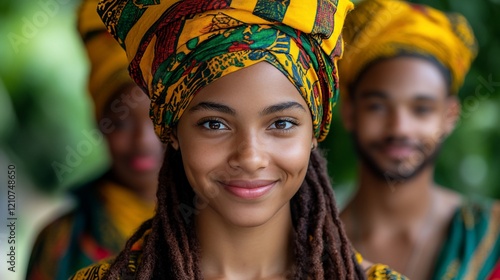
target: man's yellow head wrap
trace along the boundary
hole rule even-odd
[[[98,121],[104,112],[104,108],[116,92],[125,85],[134,83],[128,74],[128,61],[125,53],[121,47],[108,32],[96,11],[98,0],[84,0],[78,12],[78,30],[84,42],[90,64],[91,69],[88,82],[88,88],[94,103],[96,117]]]
[[[352,83],[356,82],[363,70],[371,63],[379,59],[395,57],[402,54],[413,54],[433,57],[451,73],[451,82],[450,89],[452,94],[457,94],[471,63],[477,54],[477,45],[472,31],[466,19],[461,15],[454,13],[447,14],[426,6],[408,3],[396,0],[367,0],[360,3],[347,19],[343,34],[346,45],[344,59],[340,62],[339,69],[342,80],[342,94],[345,95]]]
[[[350,0],[293,0],[283,1],[261,0],[211,0],[207,1],[191,0],[180,1],[170,0],[100,0],[98,11],[108,29],[124,48],[130,62],[129,71],[136,83],[149,93],[151,100],[151,114],[157,133],[164,142],[168,141],[170,132],[180,118],[194,96],[201,88],[221,77],[264,60],[276,67],[294,84],[309,106],[313,119],[314,132],[319,141],[325,138],[330,126],[332,109],[337,98],[338,88],[337,61],[343,54],[343,42],[340,35],[347,12],[353,8]]]

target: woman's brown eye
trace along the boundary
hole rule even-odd
[[[208,120],[200,123],[199,125],[203,126],[205,129],[214,130],[222,130],[227,129],[227,125],[226,127],[221,121],[213,120]]]
[[[275,127],[278,129],[285,129],[287,126],[287,122],[285,121],[279,121],[275,122]]]
[[[272,129],[284,130],[288,130],[292,128],[293,128],[294,125],[298,125],[297,124],[290,120],[278,120],[274,122],[273,123],[270,127]]]
[[[220,129],[221,125],[219,122],[210,121],[208,125],[209,125],[210,129]]]

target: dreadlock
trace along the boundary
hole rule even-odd
[[[141,280],[152,279],[188,279],[199,280],[203,279],[199,264],[199,247],[194,228],[195,201],[196,197],[185,176],[180,152],[168,145],[164,163],[160,172],[156,214],[153,218],[145,222],[131,238],[110,268],[105,279],[128,279],[132,278]],[[312,152],[305,180],[291,201],[292,218],[296,233],[294,243],[295,264],[294,271],[289,274],[291,279],[365,279],[363,271],[356,262],[349,242],[342,226],[327,171],[325,158],[317,148]],[[140,262],[137,269],[130,266],[133,245],[144,236],[146,235]]]

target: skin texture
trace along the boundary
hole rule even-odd
[[[137,86],[132,84],[124,87],[116,93],[110,101],[106,110],[100,122],[100,129],[106,137],[111,157],[112,165],[111,171],[112,179],[136,193],[139,197],[147,201],[154,201],[158,182],[158,173],[162,164],[164,148],[154,131],[153,126],[149,117],[149,99]]]
[[[460,202],[459,194],[439,188],[433,181],[434,159],[442,142],[453,130],[460,111],[459,104],[455,96],[448,96],[448,87],[443,75],[434,64],[421,58],[411,57],[398,57],[381,61],[371,66],[359,80],[352,94],[352,98],[345,98],[342,107],[342,115],[345,127],[352,134],[359,156],[359,188],[340,216],[345,223],[347,233],[355,248],[370,261],[385,263],[412,279],[428,279],[453,212]]]
[[[312,146],[317,144],[312,131],[312,119],[307,105],[298,91],[281,72],[269,64],[263,62],[224,76],[201,90],[192,101],[179,122],[176,133],[172,140],[174,148],[180,149],[187,178],[197,195],[199,213],[196,217],[196,227],[201,249],[201,268],[206,279],[283,279],[291,265],[291,248],[290,244],[292,231],[290,200],[302,184],[306,173]],[[265,186],[260,190],[245,191],[256,186]]]

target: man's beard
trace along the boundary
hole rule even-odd
[[[380,142],[371,145],[378,147],[389,144],[397,143],[405,145],[413,145],[418,151],[423,158],[417,162],[412,162],[408,163],[402,162],[398,164],[397,170],[384,170],[366,150],[360,144],[356,133],[352,133],[351,136],[353,140],[355,150],[362,163],[378,178],[392,184],[406,182],[418,176],[425,168],[434,164],[441,147],[441,141],[435,144],[430,152],[425,150],[425,145],[421,144],[409,144],[409,140],[405,138],[388,137]]]

